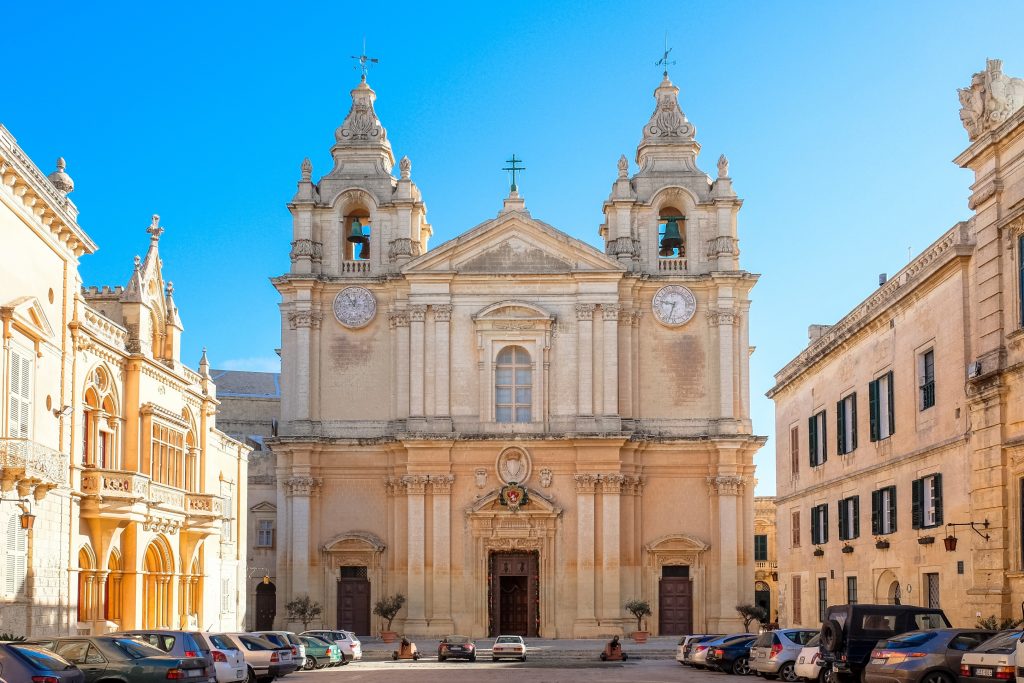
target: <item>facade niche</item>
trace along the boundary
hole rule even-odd
[[[369,260],[370,254],[370,238],[371,232],[369,211],[361,207],[354,207],[347,212],[342,221],[343,245],[344,261],[362,261]]]

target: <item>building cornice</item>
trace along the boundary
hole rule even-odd
[[[979,157],[983,155],[993,147],[1001,143],[1006,138],[1017,132],[1024,122],[1024,106],[1014,112],[1009,118],[1000,125],[980,136],[952,161],[961,167],[968,168]]]

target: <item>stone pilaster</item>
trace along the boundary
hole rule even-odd
[[[410,404],[409,417],[424,417],[424,391],[425,351],[424,344],[426,305],[415,305],[409,307],[410,348],[409,359],[410,372],[409,377],[409,400]]]
[[[310,548],[310,522],[311,498],[318,494],[322,483],[320,478],[309,476],[295,476],[285,481],[291,512],[292,524],[287,535],[291,545],[291,570],[292,594],[298,593],[310,585],[310,566],[312,559]]]
[[[430,631],[436,634],[448,635],[455,629],[452,617],[451,594],[451,490],[455,476],[447,474],[429,476],[433,509],[432,555],[433,559],[432,573],[432,611],[430,623]]]
[[[625,480],[623,475],[616,473],[601,476],[602,499],[602,625],[616,624],[622,617],[621,580],[620,570],[622,551],[620,536],[621,514],[621,496]]]
[[[745,485],[744,478],[737,476],[714,476],[707,479],[709,493],[716,504],[717,518],[717,527],[714,537],[719,539],[718,547],[719,585],[719,604],[716,609],[717,615],[709,609],[708,628],[713,629],[726,629],[720,632],[733,632],[743,624],[738,618],[735,609],[737,598],[745,593],[738,584],[737,562],[739,557],[738,548],[741,542],[738,536],[741,495]]]
[[[394,326],[395,333],[397,337],[396,346],[396,357],[395,361],[396,369],[396,385],[395,389],[397,397],[396,415],[399,420],[409,417],[410,405],[410,325],[408,313],[404,311],[394,311],[389,316],[389,323]]]
[[[407,492],[407,548],[408,572],[408,593],[407,618],[405,624],[406,631],[412,633],[424,633],[427,626],[425,608],[426,604],[425,561],[425,492],[429,477],[410,475],[401,477],[401,482]]]
[[[452,310],[452,304],[432,305],[434,320],[435,346],[436,359],[434,365],[435,413],[438,417],[450,417],[450,322]]]
[[[577,529],[577,559],[576,563],[577,591],[576,602],[577,616],[574,628],[574,637],[588,637],[595,634],[598,628],[595,608],[595,489],[598,479],[594,474],[575,474],[574,478],[576,487]]]
[[[726,419],[733,418],[735,414],[734,403],[734,372],[735,362],[734,339],[733,333],[736,316],[731,310],[710,310],[707,314],[710,323],[717,328],[718,336],[719,360],[719,379],[718,383],[720,395],[720,417]]]
[[[620,307],[616,304],[602,304],[602,314],[604,326],[603,363],[604,372],[603,403],[602,415],[613,416],[618,415],[618,321],[620,313]]]
[[[578,328],[577,343],[578,373],[578,406],[577,413],[581,416],[590,416],[594,414],[593,395],[593,317],[595,306],[591,304],[576,304],[576,312]]]
[[[294,331],[296,347],[295,354],[296,362],[295,375],[296,385],[294,390],[295,406],[295,419],[300,420],[309,420],[311,415],[310,411],[311,343],[311,330],[320,327],[322,315],[318,312],[309,310],[295,310],[288,315],[290,329]]]

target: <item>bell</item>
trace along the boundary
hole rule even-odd
[[[369,240],[365,237],[363,237],[360,243],[360,248],[358,256],[358,260],[367,260],[369,257]]]
[[[660,244],[659,256],[671,256],[675,250],[681,249],[683,243],[678,225],[678,220],[685,220],[684,217],[673,217],[664,217],[666,222],[664,235]]]
[[[347,238],[349,242],[364,244],[367,242],[367,238],[365,234],[361,223],[358,218],[353,218],[352,225],[350,234]]]

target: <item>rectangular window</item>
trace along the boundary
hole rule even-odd
[[[270,519],[259,519],[257,529],[257,540],[256,547],[272,548],[274,544],[274,520]]]
[[[893,434],[895,430],[893,375],[892,370],[869,383],[870,441],[884,440]]]
[[[851,540],[859,537],[859,496],[852,496],[839,501],[838,505],[839,517],[839,533],[840,540]]]
[[[796,575],[792,577],[792,625],[800,624],[802,620],[802,594],[801,577]]]
[[[767,535],[761,534],[756,534],[754,537],[754,560],[764,562],[768,560],[768,540]]]
[[[935,402],[934,354],[934,350],[930,349],[919,356],[920,388],[920,410],[925,410],[934,406]]]
[[[154,481],[174,487],[183,488],[184,482],[184,434],[154,421],[152,428],[151,476]]]
[[[856,393],[852,393],[840,400],[837,404],[837,453],[841,455],[852,452],[857,446],[857,428]]]
[[[8,436],[15,439],[27,439],[31,437],[32,403],[33,355],[28,351],[16,346],[12,346],[10,355],[11,361],[9,375]]]
[[[939,590],[939,577],[938,573],[925,573],[925,584],[927,595],[927,606],[930,608],[940,608]]]
[[[231,594],[231,582],[229,578],[223,578],[221,584],[221,611],[226,613],[233,612],[233,597]]]
[[[827,454],[826,415],[824,409],[814,415],[808,420],[809,435],[809,455],[811,467],[816,467],[825,463],[827,459]]]
[[[793,511],[791,517],[792,522],[791,526],[792,540],[792,548],[798,548],[801,544],[801,536],[800,515],[800,511]],[[1022,480],[1022,500],[1024,500],[1024,480]]]
[[[824,622],[827,608],[827,579],[821,576],[818,580],[818,619],[820,622]]]
[[[828,504],[822,504],[813,507],[811,511],[811,523],[812,545],[818,545],[828,543]]]
[[[853,576],[849,576],[846,580],[847,588],[847,604],[855,604],[858,602],[857,585],[857,577]]]
[[[791,469],[792,473],[794,476],[799,474],[799,431],[797,426],[792,426],[790,432]]]
[[[896,532],[897,525],[896,486],[890,486],[872,492],[872,535],[886,535]]]
[[[943,523],[942,497],[942,474],[934,474],[912,481],[912,528],[916,529],[937,527]]]
[[[1020,309],[1020,322],[1022,327],[1024,327],[1024,234],[1018,238],[1018,264],[1019,270],[1018,289]]]

